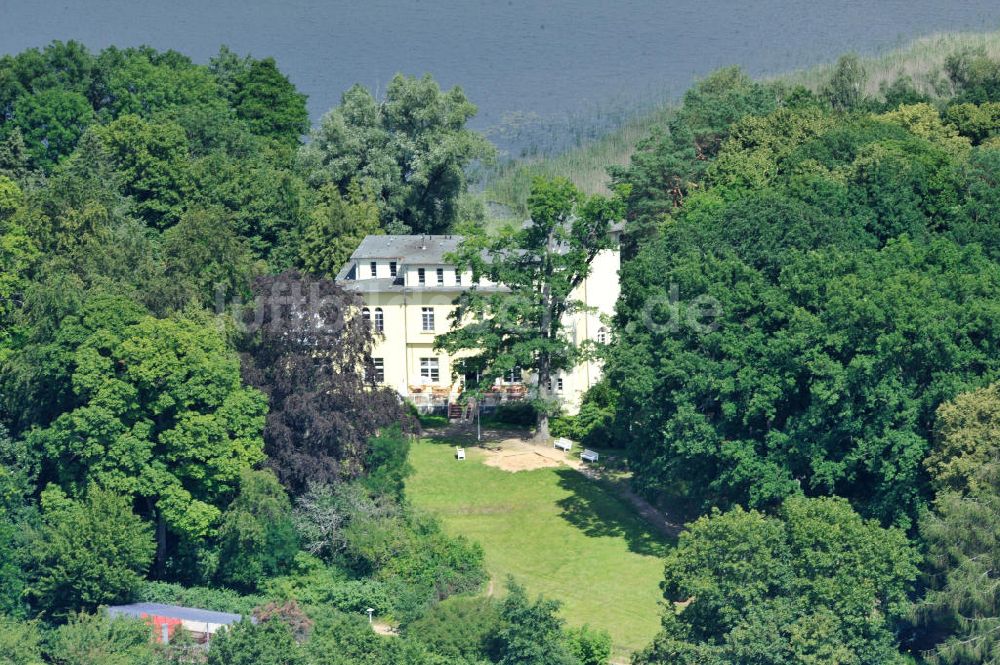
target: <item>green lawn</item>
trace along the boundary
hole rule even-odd
[[[615,496],[571,468],[562,467],[512,473],[482,464],[483,451],[467,447],[468,460],[455,461],[452,446],[422,441],[414,446],[410,459],[415,471],[407,483],[407,494],[416,506],[437,513],[451,532],[466,536],[482,544],[494,588],[499,592],[510,573],[531,592],[563,601],[563,615],[571,625],[589,624],[610,631],[619,655],[641,648],[650,641],[659,628],[662,569],[661,556],[668,542]]]

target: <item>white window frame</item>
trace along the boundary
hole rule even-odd
[[[394,278],[397,277],[398,268],[397,266],[397,262],[391,261],[389,265],[390,276]]]
[[[376,307],[374,310],[373,321],[374,329],[378,332],[384,332],[384,310],[380,307]]]
[[[501,380],[502,383],[508,385],[514,385],[523,383],[523,371],[521,367],[516,367],[504,374]]]
[[[420,285],[426,285],[426,273],[424,268],[417,268],[418,284]]]
[[[444,285],[444,268],[437,268],[436,271],[437,285]]]
[[[372,358],[372,361],[374,369],[374,382],[380,384],[385,382],[385,373],[384,358]]]
[[[434,332],[435,328],[435,315],[433,307],[421,307],[421,314],[422,332]]]
[[[440,380],[440,360],[436,357],[430,358],[420,358],[420,375],[423,383],[438,383]]]

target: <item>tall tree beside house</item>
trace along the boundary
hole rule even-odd
[[[359,316],[351,316],[360,303],[329,279],[313,278],[292,271],[258,278],[253,289],[257,300],[256,319],[246,338],[242,369],[245,381],[263,391],[270,400],[264,435],[268,464],[292,495],[302,494],[310,482],[334,482],[358,477],[368,470],[369,441],[380,429],[407,419],[395,392],[375,386],[370,357],[374,336],[373,328]]]
[[[313,274],[333,277],[337,274],[367,235],[382,233],[379,221],[379,207],[372,192],[366,192],[355,182],[349,186],[347,196],[342,196],[337,188],[327,185],[319,190],[317,203],[309,214],[299,249],[299,263],[307,271]]]
[[[565,328],[564,316],[587,309],[585,303],[573,298],[573,292],[590,274],[591,264],[600,251],[611,248],[610,226],[623,213],[620,197],[585,196],[566,178],[536,179],[528,202],[532,220],[519,229],[508,229],[493,238],[474,233],[463,242],[454,258],[456,264],[473,272],[473,286],[458,297],[450,331],[436,338],[436,346],[451,353],[469,351],[473,354],[456,362],[458,372],[480,374],[480,386],[488,386],[516,368],[530,371],[535,384],[530,395],[537,409],[536,438],[548,439],[548,420],[555,407],[549,384],[556,372],[573,368],[587,354],[586,346],[574,344]],[[478,287],[482,279],[507,287],[499,290]]]
[[[475,160],[492,158],[496,151],[486,139],[465,126],[477,110],[458,86],[443,92],[432,77],[413,78],[397,75],[388,84],[384,100],[379,100],[366,88],[356,85],[343,94],[341,104],[326,114],[311,136],[311,141],[300,149],[300,163],[312,186],[333,184],[346,196],[352,182],[358,181],[364,189],[377,192],[383,228],[394,233],[442,233],[458,221],[460,195],[466,191],[466,167]]]

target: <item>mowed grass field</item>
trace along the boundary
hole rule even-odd
[[[501,596],[507,575],[513,575],[533,596],[540,594],[563,602],[562,614],[570,625],[588,624],[605,629],[612,635],[618,657],[646,646],[659,629],[663,553],[670,543],[616,496],[582,474],[564,466],[513,473],[482,464],[486,452],[468,447],[466,461],[456,461],[453,446],[422,440],[413,447],[410,458],[415,471],[407,483],[407,495],[417,507],[439,514],[450,533],[465,535],[483,546],[494,593]]]

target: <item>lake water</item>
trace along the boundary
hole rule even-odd
[[[340,93],[356,81],[379,90],[396,71],[411,74],[431,73],[444,85],[460,84],[481,110],[473,125],[483,130],[516,115],[544,118],[587,113],[616,99],[645,99],[680,94],[695,78],[723,65],[738,63],[754,74],[772,73],[826,61],[847,50],[870,52],[891,47],[915,36],[940,31],[1000,27],[1000,4],[995,0],[948,2],[925,0],[762,0],[746,2],[711,0],[358,0],[351,2],[327,0],[0,0],[0,51],[12,53],[56,39],[76,39],[93,48],[146,44],[179,50],[204,63],[222,44],[257,57],[272,56],[308,98],[313,119],[338,102]]]

